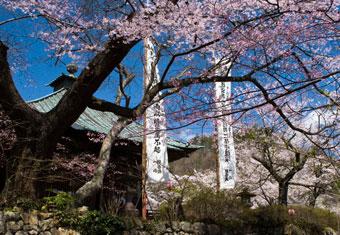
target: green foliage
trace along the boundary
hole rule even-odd
[[[56,214],[59,219],[59,226],[69,228],[75,229],[79,229],[79,226],[81,222],[82,218],[82,217],[76,209],[71,209],[67,210],[57,211]]]
[[[255,209],[249,209],[238,199],[232,194],[225,192],[215,192],[211,189],[205,188],[193,194],[189,200],[185,203],[184,208],[186,218],[193,221],[199,221],[219,224],[224,226],[226,230],[235,235],[255,232],[261,235],[272,234],[272,235],[281,234],[285,231],[291,231],[291,234],[297,234],[320,235],[328,227],[337,230],[338,222],[340,218],[335,214],[326,210],[301,206],[288,207],[277,205],[262,207]],[[294,209],[294,214],[288,215],[288,209]],[[164,210],[163,205],[160,210]]]
[[[335,193],[340,195],[340,180],[337,180],[333,183],[332,188],[332,189],[334,192]]]
[[[261,234],[274,234],[279,233],[285,227],[294,227],[296,231],[300,231],[301,234],[318,235],[322,233],[326,227],[330,227],[337,230],[337,222],[340,218],[333,213],[329,211],[317,208],[315,208],[300,206],[288,207],[295,210],[295,214],[291,215],[288,214],[288,208],[284,206],[277,206],[262,207],[256,209],[248,216],[253,217],[252,222],[248,219],[253,228],[257,230]]]
[[[204,188],[198,191],[185,203],[184,208],[185,214],[188,219],[196,221],[210,222],[215,223],[223,223],[227,220],[233,218],[237,218],[247,209],[242,202],[233,195],[223,191],[216,192],[212,189]]]
[[[65,192],[59,192],[57,195],[48,197],[44,197],[43,199],[46,204],[47,209],[51,209],[64,210],[68,209],[74,206],[75,198],[71,195]]]
[[[256,209],[252,211],[253,212],[247,215],[250,217],[243,217],[248,220],[253,228],[254,229],[260,234],[267,234],[269,233],[278,234],[282,233],[283,230],[285,225],[289,223],[289,219],[287,207],[283,206],[275,205],[272,206],[262,207]]]
[[[285,234],[294,235],[307,235],[306,232],[301,229],[293,224],[288,224],[290,225],[285,226],[285,230],[284,228]]]
[[[318,208],[305,207],[299,206],[301,207],[294,207],[296,211],[296,215],[295,215],[290,219],[291,223],[295,224],[295,225],[304,230],[308,234],[313,235],[322,234],[323,231],[326,227],[330,227],[334,229],[338,229],[338,222],[340,219],[335,213],[330,212],[330,211]]]
[[[125,229],[124,222],[118,217],[109,216],[99,212],[95,211],[89,211],[85,216],[80,219],[78,226],[78,230],[81,234],[86,235],[94,235],[92,234],[100,235],[104,235],[121,234],[124,229]]]
[[[121,234],[126,228],[124,221],[118,217],[109,215],[96,211],[89,211],[83,215],[79,213],[77,209],[69,209],[71,210],[60,211],[56,213],[59,219],[59,226],[75,229],[84,235],[94,235],[92,234],[101,235],[106,235]]]
[[[159,214],[156,219],[163,221],[176,221],[181,219],[183,218],[179,218],[179,217],[177,209],[178,205],[176,205],[176,200],[179,200],[179,198],[174,198],[167,200],[167,201],[160,204],[159,209]]]
[[[16,205],[17,207],[21,208],[26,211],[33,210],[39,210],[41,208],[42,204],[42,202],[38,200],[32,200],[28,198],[19,198],[18,200],[17,198]]]
[[[157,232],[157,229],[159,225],[159,221],[157,220],[150,220],[148,221],[144,221],[143,224],[143,231],[148,232],[146,233],[153,234],[156,230]]]
[[[171,189],[171,193],[174,195],[168,199],[160,205],[159,210],[159,214],[156,218],[163,221],[172,221],[183,220],[185,217],[182,205],[184,200],[185,202],[187,198],[191,198],[199,192],[200,186],[193,183],[188,179],[184,179],[179,181],[178,180],[179,186]]]

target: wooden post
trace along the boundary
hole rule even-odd
[[[220,171],[219,173],[220,167],[220,163],[219,158],[218,147],[216,153],[217,153],[216,158],[216,191],[219,192],[220,190]]]
[[[146,142],[146,130],[145,132],[146,125],[145,120],[146,122],[146,114],[144,114],[144,130],[143,137],[142,156],[142,219],[147,219],[147,202],[146,183],[146,179],[147,175],[146,173],[147,161]]]

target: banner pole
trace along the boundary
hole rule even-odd
[[[216,191],[219,192],[220,190],[220,169],[219,171],[220,167],[220,163],[219,159],[218,148],[216,152],[217,153],[216,156]]]
[[[146,176],[147,160],[146,141],[146,130],[145,132],[146,124],[146,114],[144,114],[144,128],[143,137],[142,156],[142,212],[142,219],[146,220],[147,218],[147,201],[146,184]]]
[[[147,116],[147,112],[144,112],[143,119],[144,119],[143,124],[143,136],[142,157],[142,219],[147,219],[147,194],[146,190],[147,166],[147,132],[146,134],[147,130],[146,131],[147,126],[146,122]],[[148,65],[147,64],[148,59],[149,60],[147,51],[148,49],[146,46],[146,39],[144,39],[144,66]],[[147,74],[147,69],[144,68],[144,79],[143,81],[144,91],[146,91],[148,85],[146,80]]]

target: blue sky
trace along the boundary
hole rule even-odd
[[[19,92],[26,101],[38,98],[46,95],[52,92],[52,89],[46,85],[63,73],[66,73],[66,64],[72,61],[64,58],[63,63],[55,63],[56,59],[50,59],[43,43],[31,38],[30,34],[41,29],[37,28],[37,24],[31,20],[21,20],[0,27],[0,40],[3,40],[11,49],[9,54],[15,54],[16,61],[10,60],[11,66],[15,67],[14,69],[13,78]],[[133,68],[133,72],[138,76],[128,88],[127,92],[132,95],[132,105],[136,104],[140,99],[142,94],[141,90],[143,81],[142,76],[143,67],[141,61],[143,50],[141,42],[130,53],[128,57],[124,60],[124,64],[128,65],[129,68]],[[102,85],[95,96],[109,100],[114,100],[117,81],[113,73]],[[187,138],[197,134],[211,133],[212,129],[212,125],[203,127],[199,124],[177,131],[178,137]],[[0,7],[0,21],[13,17],[13,13],[10,14]],[[159,65],[161,71],[167,61],[166,55]],[[21,70],[15,64],[19,64],[29,65],[25,69]],[[180,63],[175,65],[174,70],[181,69]],[[199,67],[202,62],[202,60],[196,64]],[[22,54],[17,57],[17,50]],[[340,53],[336,51],[331,52],[335,54]],[[239,72],[245,70],[239,69]],[[35,20],[39,21],[40,19]]]
[[[12,76],[17,88],[24,99],[29,100],[37,98],[49,93],[53,90],[45,85],[54,78],[58,76],[65,70],[63,65],[59,65],[55,66],[52,60],[46,60],[47,56],[43,44],[30,39],[29,35],[32,31],[33,25],[31,20],[23,20],[21,21],[13,22],[9,24],[1,26],[0,31],[1,34],[0,39],[4,41],[9,46],[10,64],[12,67]],[[6,20],[14,16],[0,7],[0,21]],[[20,57],[17,57],[18,52],[16,50],[20,51]],[[13,55],[16,55],[16,61],[13,60]],[[20,63],[24,66],[16,66],[17,63]],[[25,44],[20,45],[21,42]],[[18,43],[13,45],[12,43]]]
[[[67,58],[61,63],[55,63],[57,60],[49,58],[45,44],[35,39],[30,38],[30,34],[36,30],[33,20],[22,20],[1,26],[0,31],[0,39],[4,41],[10,48],[9,52],[10,56],[10,64],[13,68],[12,73],[13,79],[17,88],[23,99],[27,101],[36,99],[52,93],[53,89],[46,84],[48,84],[63,73],[67,73],[65,65],[73,61]],[[137,77],[127,89],[127,91],[132,97],[132,105],[136,104],[140,99],[142,94],[141,90],[143,79],[143,65],[141,59],[143,55],[143,46],[141,42],[131,50],[128,57],[124,60],[124,64],[131,68]],[[212,129],[211,125],[207,125],[203,128],[199,125],[194,125],[180,130],[172,131],[169,135],[175,136],[179,139],[184,140],[188,140],[196,135],[210,133]],[[100,98],[112,101],[115,96],[115,91],[117,83],[116,73],[112,73],[110,77],[105,81],[95,95]],[[0,8],[0,22],[15,16]],[[165,66],[166,59],[159,64],[160,70]],[[83,69],[80,66],[79,70]],[[18,57],[18,51],[20,52]],[[19,66],[16,64],[22,64]]]

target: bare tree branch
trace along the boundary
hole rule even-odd
[[[124,90],[133,80],[135,78],[135,74],[130,73],[125,66],[124,66],[120,64],[117,67],[119,75],[119,86],[117,90],[117,94],[115,102],[116,105],[120,105],[123,96],[125,99],[125,107],[129,107],[130,99],[130,97],[126,95],[125,91]]]

